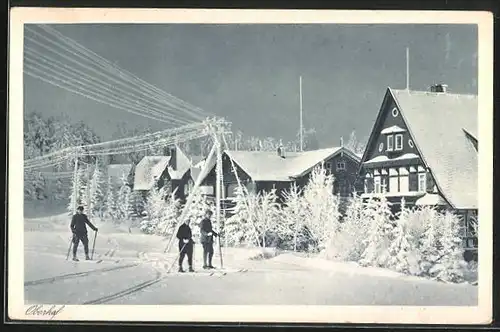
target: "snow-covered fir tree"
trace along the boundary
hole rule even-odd
[[[279,207],[277,200],[276,189],[269,190],[270,191],[257,195],[257,207],[255,210],[256,214],[255,223],[257,230],[260,244],[264,247],[275,246],[277,238],[274,236],[277,222],[279,219]]]
[[[114,187],[112,184],[111,176],[108,175],[107,180],[107,182],[105,194],[103,205],[103,214],[104,218],[114,220],[117,218],[116,197]]]
[[[117,203],[117,207],[118,217],[123,220],[127,220],[130,218],[131,208],[131,189],[128,184],[128,178],[127,174],[123,174],[120,179],[121,185],[119,189]]]
[[[345,212],[345,216],[338,232],[331,240],[326,251],[326,258],[343,261],[359,261],[367,243],[361,241],[366,235],[371,226],[370,220],[372,216],[367,211],[361,197],[354,193],[353,197],[350,199]]]
[[[418,275],[420,272],[418,261],[418,256],[416,253],[417,248],[414,246],[418,243],[418,239],[413,238],[409,228],[410,215],[410,211],[406,206],[404,198],[401,201],[400,211],[397,215],[394,226],[391,233],[391,244],[389,248],[389,253],[390,257],[388,263],[388,267],[396,271],[414,275]]]
[[[96,215],[98,214],[103,202],[103,192],[102,188],[103,182],[103,174],[100,168],[99,162],[95,166],[90,181],[90,202],[88,211],[89,215]]]
[[[82,177],[82,172],[77,170],[76,174],[72,178],[70,191],[69,202],[67,209],[70,214],[74,214],[76,212],[76,208],[77,208],[81,201],[81,196],[82,180],[81,175]]]
[[[245,188],[239,186],[235,189],[235,193],[234,202],[235,204],[231,211],[232,215],[225,220],[224,227],[224,232],[226,241],[228,245],[238,245],[244,242],[247,238],[250,231],[247,225],[249,222],[249,210],[247,204],[247,192]]]
[[[160,216],[159,221],[156,232],[158,235],[165,236],[172,234],[176,230],[181,212],[180,207],[180,200],[176,198],[176,194],[175,191],[166,196],[165,200],[165,204],[162,211],[162,215]]]
[[[463,258],[463,253],[462,240],[459,233],[460,229],[459,220],[457,216],[447,211],[443,214],[441,214],[441,219],[443,227],[443,231],[441,243],[442,245],[442,256],[439,263],[442,267],[436,277],[440,280],[456,283],[463,282],[464,280],[464,271],[466,264]]]
[[[306,204],[306,214],[305,225],[309,232],[315,245],[317,250],[322,251],[326,246],[329,239],[337,232],[339,225],[339,204],[338,197],[333,195],[333,187],[334,179],[332,175],[327,173],[326,169],[322,166],[318,166],[313,169],[310,179],[304,190],[304,197]]]
[[[386,266],[389,258],[389,254],[388,250],[390,245],[391,239],[392,223],[390,219],[392,214],[387,200],[384,195],[377,198],[373,198],[368,201],[365,206],[365,217],[371,224],[364,241],[365,250],[364,250],[359,264],[366,266],[373,266],[382,267]]]
[[[283,243],[286,249],[292,249],[295,251],[303,249],[300,244],[304,240],[302,234],[304,233],[300,232],[306,216],[305,201],[302,196],[302,193],[295,183],[291,185],[290,189],[283,194],[285,200],[283,208],[281,210],[281,217],[276,224],[275,229],[277,234]]]
[[[419,265],[420,269],[424,275],[435,276],[434,269],[439,260],[442,255],[442,247],[440,239],[442,235],[442,225],[440,225],[441,219],[436,210],[431,207],[425,206],[416,211],[413,212],[413,218],[424,225],[424,230],[419,245],[420,260]]]
[[[157,188],[155,185],[150,191],[145,204],[145,213],[146,215],[140,225],[140,229],[145,233],[150,234],[155,234],[158,230],[158,226],[161,222],[163,217],[166,205],[165,196],[165,192],[163,188]]]

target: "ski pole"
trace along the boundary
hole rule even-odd
[[[169,273],[173,266],[176,262],[178,259],[180,255],[183,251],[187,244],[188,243],[185,243],[179,252],[176,256],[174,261],[172,263],[167,271],[167,273]]]
[[[96,230],[95,233],[93,244],[92,252],[91,256],[91,260],[93,259],[94,251],[95,251],[95,247],[97,235],[98,232]]]
[[[67,253],[66,260],[68,260],[70,253],[73,242],[74,236],[74,234],[70,239],[69,247]]]

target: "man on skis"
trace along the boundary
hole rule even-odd
[[[83,243],[85,254],[86,260],[90,260],[88,243],[87,230],[86,225],[87,225],[96,232],[98,231],[98,228],[93,225],[89,220],[87,216],[83,212],[84,209],[82,205],[77,208],[77,214],[73,215],[70,227],[73,234],[73,261],[79,261],[76,256],[79,242],[81,241]]]
[[[192,239],[192,232],[190,226],[188,225],[189,221],[185,221],[179,228],[176,236],[179,241],[178,245],[180,254],[179,255],[179,272],[184,272],[182,267],[185,256],[187,255],[188,258],[189,272],[195,272],[192,266],[193,262],[193,248],[194,242]]]
[[[204,261],[203,269],[213,269],[212,260],[214,251],[213,250],[213,241],[214,236],[218,236],[218,234],[213,231],[212,224],[210,219],[212,215],[212,210],[206,210],[204,219],[200,222],[201,241],[203,248],[203,263]]]

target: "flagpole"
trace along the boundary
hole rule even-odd
[[[303,149],[303,109],[302,90],[302,76],[299,77],[299,82],[300,100],[300,142],[300,150],[302,153]]]
[[[409,49],[407,46],[406,51],[406,90],[409,91],[409,59]]]

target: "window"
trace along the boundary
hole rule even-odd
[[[375,176],[374,179],[374,192],[377,193],[381,193],[381,180],[380,176]]]
[[[392,135],[388,135],[387,138],[387,151],[393,151],[394,147],[394,136]]]
[[[420,191],[421,192],[426,191],[427,178],[426,173],[419,173],[418,176],[418,191]]]
[[[393,117],[397,117],[399,114],[399,112],[397,108],[396,107],[392,109],[392,115]]]
[[[338,171],[342,171],[345,170],[345,162],[341,161],[343,162],[338,162],[337,165],[337,169]]]
[[[384,143],[383,142],[379,144],[379,149],[378,147],[379,152],[382,152],[384,147]]]
[[[407,175],[401,175],[399,179],[399,186],[400,192],[405,192],[405,193],[410,191],[409,188],[409,176]]]
[[[408,145],[411,147],[409,148],[413,148],[414,146],[414,144],[412,140],[410,138],[408,141]]]
[[[395,137],[395,150],[402,150],[403,148],[403,135],[401,134],[397,134]]]
[[[332,166],[331,162],[325,162],[324,166],[326,170],[330,171],[332,170]]]
[[[236,190],[238,187],[237,183],[231,183],[233,184],[228,184],[226,188],[226,197],[235,197],[236,195]]]
[[[399,188],[398,177],[396,176],[391,176],[389,181],[390,181],[389,185],[389,189],[391,193],[397,193],[399,190],[398,186]]]
[[[382,177],[381,180],[381,191],[382,193],[386,193],[387,191],[387,177]]]

